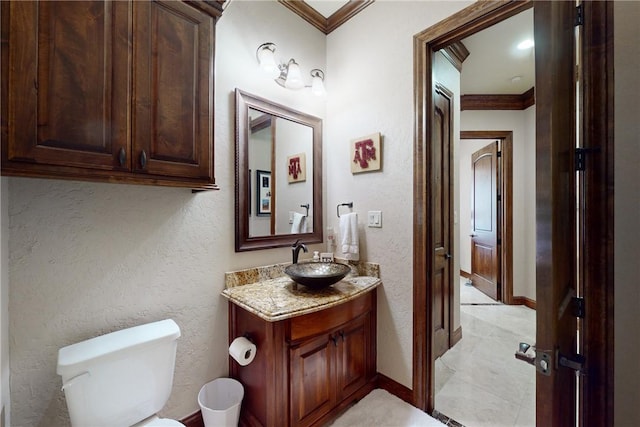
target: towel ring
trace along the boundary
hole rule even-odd
[[[350,203],[346,203],[338,204],[337,207],[337,217],[340,218],[340,214],[339,210],[340,206],[345,206],[349,208],[353,208],[353,202],[348,202]]]
[[[308,217],[309,209],[310,205],[307,203],[308,204],[303,204],[299,206],[306,209],[305,217]]]

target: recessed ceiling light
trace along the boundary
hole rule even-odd
[[[534,41],[530,39],[526,39],[518,44],[517,47],[518,49],[523,50],[528,49],[534,46]]]
[[[522,81],[522,76],[517,75],[519,76],[515,76],[510,79],[511,81],[511,83],[516,83],[520,81],[521,79]]]

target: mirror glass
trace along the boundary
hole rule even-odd
[[[236,89],[236,251],[241,251],[286,246],[298,239],[306,243],[322,243],[322,170],[321,150],[322,138],[321,119],[291,109]]]

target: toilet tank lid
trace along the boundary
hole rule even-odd
[[[177,324],[171,319],[168,319],[160,321],[154,322],[116,331],[61,348],[58,353],[58,357],[57,374],[63,375],[73,369],[75,365],[120,351],[123,349],[162,340],[174,340],[180,337],[180,330]]]

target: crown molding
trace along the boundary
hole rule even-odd
[[[330,17],[326,18],[302,0],[278,0],[278,2],[288,8],[325,34],[328,34],[334,30],[375,1],[373,0],[351,0],[335,12]]]
[[[462,95],[460,98],[461,111],[468,110],[523,110],[535,104],[535,92],[533,87],[522,94],[518,95],[479,94],[480,95]]]

